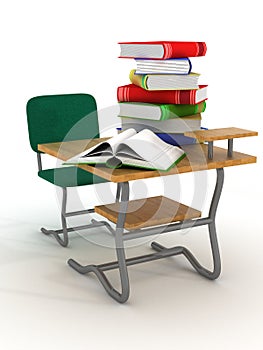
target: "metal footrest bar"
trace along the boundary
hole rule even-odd
[[[72,212],[69,212],[64,214],[65,217],[76,216],[85,214],[94,213],[94,209],[88,209],[84,210]]]
[[[115,230],[111,227],[109,223],[105,221],[100,221],[93,219],[92,218],[91,222],[96,225],[100,224],[102,224],[98,226],[106,226],[106,227],[114,237],[115,233]]]
[[[127,233],[125,233],[123,238],[125,241],[128,240],[154,235],[166,233],[178,230],[206,225],[212,222],[213,221],[211,218],[207,217],[208,218],[203,218],[192,220],[183,221],[178,223],[159,226],[151,228],[134,230]]]
[[[149,254],[135,257],[131,258],[125,260],[126,264],[126,266],[129,266],[146,262],[148,262],[161,259],[166,257],[170,257],[176,255],[182,254],[183,247],[174,247],[172,248],[166,248],[162,250],[158,253]],[[97,269],[101,271],[108,271],[114,269],[119,268],[119,266],[118,261],[111,262],[98,265],[88,265],[84,266],[79,264],[79,263],[72,259],[68,259],[68,264],[77,271],[82,274],[86,274],[90,272],[95,272],[92,270]]]
[[[83,225],[67,228],[67,232],[71,232],[96,227],[104,226],[106,224],[103,222],[96,222],[91,224]],[[48,230],[45,228],[41,228],[41,232],[42,232],[47,235],[52,234],[61,234],[63,233],[63,229],[53,230]]]

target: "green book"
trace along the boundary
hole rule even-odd
[[[184,117],[189,115],[193,115],[204,112],[206,108],[206,103],[207,102],[203,101],[197,104],[157,104],[134,102],[120,102],[119,105],[120,110],[119,112],[119,116],[126,117],[141,119],[158,120],[163,120],[175,118],[180,117]]]

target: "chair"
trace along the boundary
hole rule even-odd
[[[50,234],[54,235],[60,245],[66,247],[69,241],[68,236],[68,232],[74,231],[74,228],[67,228],[66,217],[88,213],[95,211],[91,209],[68,213],[66,212],[67,198],[67,187],[89,185],[106,182],[106,180],[74,166],[42,170],[41,154],[38,150],[38,144],[56,142],[68,141],[80,139],[99,138],[99,130],[96,101],[93,96],[86,94],[65,94],[63,95],[50,95],[33,97],[27,103],[26,109],[30,144],[33,151],[37,153],[38,167],[38,176],[43,179],[63,189],[61,213],[62,229],[58,230],[48,230],[41,227],[41,231],[46,234]],[[91,225],[78,226],[78,229],[83,229]],[[80,127],[73,127],[80,123]]]

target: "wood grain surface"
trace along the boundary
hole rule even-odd
[[[150,197],[145,199],[141,199],[129,201],[124,228],[129,229],[134,229],[144,227],[154,226],[189,219],[197,218],[201,216],[201,212],[169,198],[161,196],[154,197]],[[105,217],[111,221],[117,223],[119,209],[120,207],[120,203],[113,203],[110,204],[95,206],[95,212]]]
[[[183,135],[195,138],[200,141],[204,142],[205,141],[212,141],[228,139],[246,137],[253,136],[257,136],[259,132],[233,127],[229,127],[227,128],[223,128],[204,130],[199,130],[192,132],[187,132]]]

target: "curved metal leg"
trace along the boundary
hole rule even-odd
[[[212,222],[208,223],[209,233],[213,262],[213,270],[211,271],[202,266],[194,256],[187,248],[183,247],[175,247],[182,250],[180,254],[183,254],[194,268],[198,272],[203,276],[211,280],[218,278],[221,272],[221,262],[219,249],[217,237],[216,233],[215,220],[216,212],[222,190],[223,186],[224,178],[224,173],[223,168],[219,168],[221,169],[217,169],[217,179],[215,188],[209,211],[209,218]],[[151,247],[157,251],[164,251],[168,249],[156,242],[152,242]]]
[[[70,232],[102,226],[104,226],[108,229],[111,234],[115,233],[109,224],[105,221],[99,221],[92,219],[90,224],[83,225],[72,227],[67,227],[67,225],[66,218],[70,216],[82,215],[83,214],[93,213],[95,209],[88,209],[72,212],[70,212],[66,213],[67,197],[67,188],[62,188],[62,200],[61,215],[62,229],[54,230],[49,230],[45,228],[41,227],[41,232],[45,234],[46,235],[53,235],[61,246],[66,247],[67,247],[69,242],[69,238],[68,233]]]
[[[124,183],[119,183],[118,190],[121,194],[121,199],[120,206],[116,228],[115,239],[117,260],[119,271],[121,283],[121,292],[117,291],[112,285],[100,267],[96,265],[91,265],[83,266],[74,260],[69,258],[68,263],[71,267],[77,271],[82,274],[93,272],[97,277],[106,291],[112,298],[121,303],[125,303],[128,299],[130,290],[128,274],[124,247],[123,236],[124,226],[128,203],[129,197],[129,186],[128,181]]]
[[[42,232],[47,235],[53,234],[56,239],[61,246],[66,247],[68,246],[69,239],[68,238],[68,233],[66,219],[66,213],[67,193],[67,188],[62,188],[62,201],[61,216],[62,226],[62,230],[48,230],[44,228],[41,228],[41,232]],[[63,235],[63,238],[61,238],[61,235]]]

